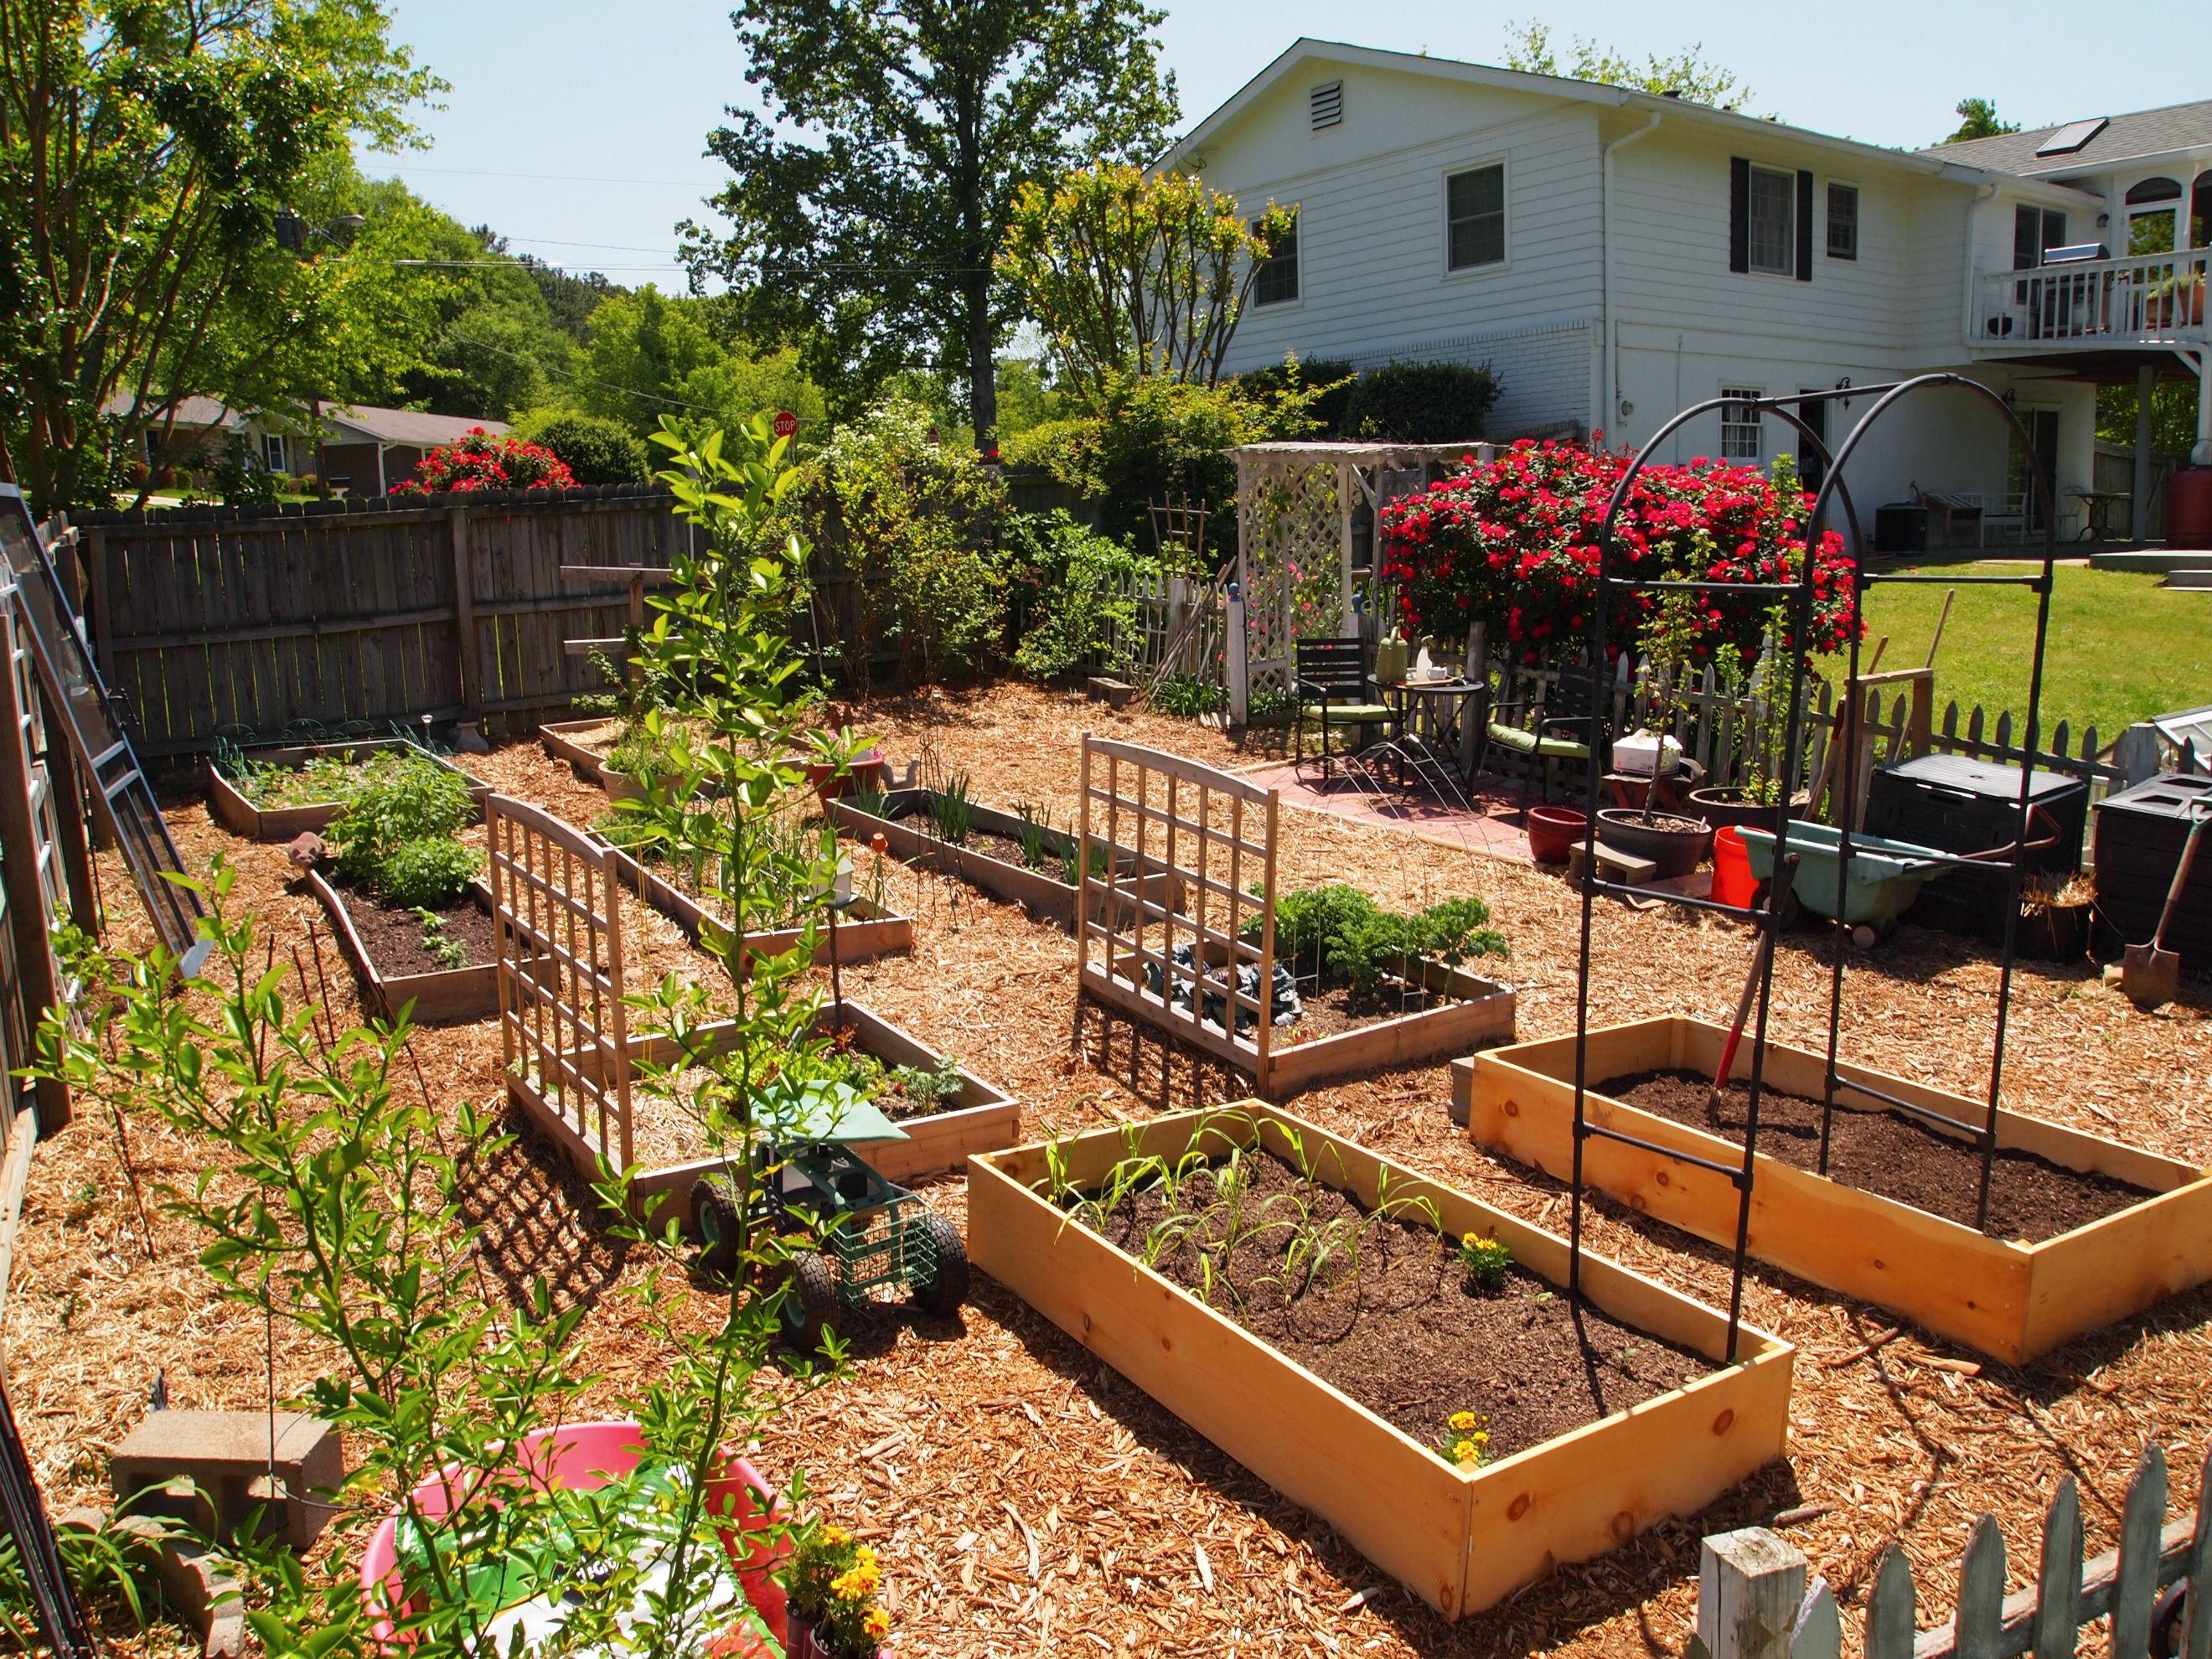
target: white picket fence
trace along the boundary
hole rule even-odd
[[[1872,1659],[2074,1659],[2084,1626],[2107,1618],[2111,1659],[2212,1659],[2212,1457],[2207,1457],[2195,1511],[2167,1521],[2168,1473],[2164,1452],[2155,1443],[2146,1449],[2130,1481],[2117,1547],[2085,1562],[2080,1497],[2072,1475],[2063,1478],[2046,1514],[2036,1574],[2026,1587],[2008,1594],[2005,1542],[1992,1516],[1978,1517],[1960,1564],[1953,1619],[1923,1632],[1915,1620],[1918,1589],[1904,1553],[1893,1542],[1883,1554],[1866,1602],[1857,1651]],[[1766,1528],[1749,1528],[1704,1540],[1697,1623],[1688,1659],[1842,1659],[1844,1619],[1834,1593],[1794,1546]],[[2162,1594],[2185,1578],[2190,1588],[2180,1601]]]

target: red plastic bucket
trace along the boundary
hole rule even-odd
[[[1713,874],[1711,896],[1717,902],[1741,908],[1751,907],[1756,886],[1752,872],[1746,845],[1739,829],[1727,826],[1716,832],[1712,850]]]

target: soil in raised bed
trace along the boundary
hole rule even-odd
[[[1395,981],[1385,981],[1366,994],[1357,994],[1346,984],[1300,982],[1298,988],[1303,1012],[1296,1024],[1279,1030],[1276,1039],[1279,1047],[1304,1043],[1393,1019],[1453,1005],[1458,999]]]
[[[444,905],[427,907],[444,920],[443,936],[459,943],[468,954],[461,963],[441,962],[429,953],[423,943],[424,924],[414,909],[391,904],[355,886],[343,889],[349,916],[368,956],[385,981],[491,963],[496,957],[495,920],[465,895]]]
[[[1847,1093],[1836,1103],[1832,1128],[1828,1178],[1970,1227],[1973,1226],[1981,1175],[1978,1151],[1899,1109],[1850,1103]],[[1991,1171],[1988,1233],[2036,1243],[2079,1228],[2154,1195],[2148,1190],[2100,1173],[2077,1171],[2021,1149],[1999,1148]],[[1598,1092],[1648,1112],[1741,1142],[1748,1089],[1741,1081],[1728,1085],[1717,1116],[1709,1110],[1711,1078],[1686,1070],[1662,1069],[1619,1077],[1594,1085]],[[1769,1088],[1761,1091],[1759,1151],[1802,1170],[1818,1166],[1820,1103]]]
[[[1578,1311],[1546,1280],[1516,1266],[1496,1296],[1468,1291],[1455,1246],[1424,1219],[1371,1217],[1344,1193],[1305,1178],[1273,1153],[1246,1152],[1240,1162],[1251,1178],[1246,1212],[1285,1221],[1307,1204],[1306,1224],[1345,1234],[1365,1221],[1357,1252],[1294,1292],[1285,1283],[1290,1227],[1251,1231],[1221,1261],[1218,1243],[1224,1229],[1216,1181],[1221,1165],[1192,1173],[1181,1188],[1182,1212],[1201,1212],[1197,1232],[1153,1264],[1157,1270],[1423,1444],[1439,1447],[1452,1414],[1469,1410],[1486,1419],[1492,1459],[1507,1456],[1685,1385],[1714,1369],[1711,1361],[1587,1307]],[[1106,1237],[1136,1255],[1170,1212],[1158,1187],[1124,1201],[1105,1224]],[[1200,1239],[1216,1255],[1210,1291],[1201,1269]]]

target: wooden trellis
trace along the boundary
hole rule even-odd
[[[538,807],[495,793],[486,803],[503,1057],[510,1093],[582,1169],[593,1169],[602,1151],[621,1168],[632,1164],[631,1055],[623,1000],[624,962],[620,909],[621,878],[612,849]]]
[[[1079,983],[1102,1000],[1151,1022],[1201,1050],[1264,1076],[1270,1041],[1278,793],[1164,751],[1084,734],[1082,750],[1082,878],[1078,905]],[[1258,996],[1239,989],[1237,967],[1248,963],[1259,969]],[[1179,910],[1156,879],[1161,869],[1180,880],[1183,907]],[[1191,946],[1188,963],[1176,961],[1177,947]],[[1244,934],[1257,921],[1257,941]]]

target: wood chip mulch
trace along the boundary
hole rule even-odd
[[[2080,1480],[2091,1553],[2113,1544],[2125,1480],[2147,1441],[2162,1442],[2185,1493],[2212,1443],[2212,1292],[2195,1292],[2017,1370],[1923,1335],[1883,1312],[1754,1265],[1746,1316],[1797,1345],[1791,1455],[1705,1515],[1664,1523],[1604,1559],[1562,1568],[1488,1613],[1447,1625],[1334,1536],[986,1279],[957,1335],[892,1310],[860,1337],[851,1377],[795,1401],[755,1455],[771,1472],[803,1463],[823,1506],[857,1523],[881,1550],[902,1653],[948,1659],[1015,1653],[1504,1655],[1553,1650],[1615,1659],[1680,1652],[1692,1628],[1699,1535],[1814,1505],[1790,1534],[1850,1607],[1863,1602],[1879,1552],[1899,1540],[1916,1567],[1923,1627],[1948,1616],[1958,1554],[1978,1512],[1999,1516],[2016,1586],[2039,1547],[2041,1511],[2062,1474]],[[142,1229],[113,1121],[87,1113],[41,1148],[33,1168],[3,1331],[10,1395],[51,1507],[97,1499],[107,1453],[140,1415],[158,1372],[176,1406],[264,1407],[269,1358],[258,1318],[213,1300],[185,1230],[157,1214]],[[892,866],[890,901],[917,919],[914,951],[844,969],[846,992],[1021,1098],[1029,1137],[1249,1094],[1242,1081],[1075,1000],[1073,940],[952,882]],[[2195,976],[2162,1013],[2137,1012],[2086,964],[2018,972],[2005,1071],[2008,1104],[2201,1164],[2212,1162],[2212,986]],[[1481,894],[1510,940],[1523,1037],[1571,1027],[1579,902],[1554,876],[1383,829],[1295,811],[1283,814],[1280,877],[1286,887],[1352,878],[1387,905]],[[856,714],[899,761],[927,742],[989,803],[1037,800],[1061,821],[1077,807],[1078,735],[1086,728],[1236,769],[1273,758],[1204,726],[1030,687],[884,701]],[[597,1231],[549,1150],[524,1145],[478,1171],[487,1262],[511,1286],[544,1273],[564,1298],[585,1303],[607,1396],[653,1378],[660,1360],[617,1290],[640,1271]],[[1981,946],[1913,928],[1852,968],[1844,989],[1844,1056],[1970,1094],[1984,1086],[1997,965]],[[1298,1112],[1538,1223],[1565,1225],[1565,1189],[1480,1152],[1448,1122],[1448,1070],[1436,1065],[1322,1089],[1296,1102]],[[1616,1021],[1678,1011],[1725,1019],[1747,964],[1747,942],[1723,923],[1602,904],[1597,912],[1593,1018]],[[193,868],[223,853],[240,867],[239,893],[315,985],[317,957],[341,1021],[358,1017],[354,992],[313,902],[286,890],[283,849],[238,842],[181,796],[167,817]],[[1594,1245],[1644,1273],[1717,1304],[1729,1288],[1725,1253],[1597,1200]],[[489,1023],[420,1032],[414,1044],[433,1101],[497,1100],[501,1058]],[[462,761],[498,787],[588,825],[605,798],[530,744]],[[1828,969],[1810,933],[1778,952],[1772,1025],[1778,1037],[1811,1042],[1825,1033]],[[204,1150],[134,1116],[127,1151],[141,1185],[188,1182]],[[626,912],[653,973],[708,971],[673,926],[640,905]],[[101,869],[118,939],[143,943],[143,920],[112,856]],[[315,1375],[319,1357],[279,1329],[273,1359],[280,1394]],[[955,1176],[927,1188],[939,1211],[964,1224],[964,1183]],[[181,1652],[173,1636],[117,1647],[119,1652]]]

